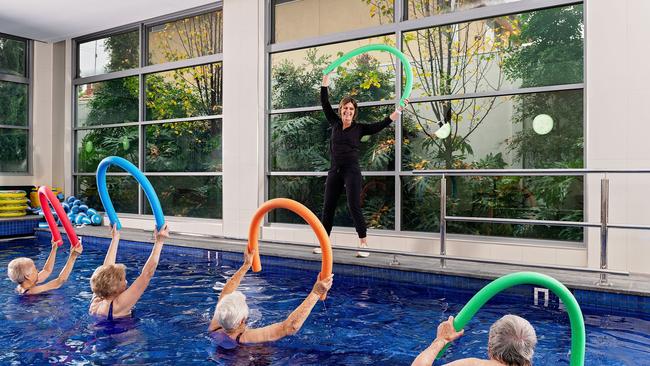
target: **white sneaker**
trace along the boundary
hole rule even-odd
[[[369,252],[361,251],[357,251],[356,253],[356,257],[365,258],[369,257],[370,253]],[[359,246],[360,250],[362,248],[368,248],[368,245],[366,244],[360,244]]]
[[[319,247],[315,247],[312,252],[314,254],[322,254],[322,249]]]

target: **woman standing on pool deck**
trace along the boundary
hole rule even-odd
[[[402,112],[403,106],[398,106],[395,111],[380,122],[369,124],[360,124],[355,121],[358,115],[357,101],[348,95],[339,102],[339,116],[334,112],[329,101],[328,88],[330,83],[328,75],[323,75],[320,94],[322,107],[326,117],[332,129],[330,147],[331,163],[326,182],[323,212],[321,220],[328,234],[331,233],[336,205],[339,197],[345,186],[348,207],[360,240],[359,248],[367,248],[366,225],[361,209],[361,170],[359,164],[359,150],[361,138],[366,135],[376,134],[395,121]],[[358,251],[356,256],[363,257],[368,257],[370,253]],[[314,252],[319,253],[320,248],[316,248]],[[409,104],[407,99],[404,104]]]
[[[89,310],[89,314],[105,317],[109,320],[130,316],[133,308],[146,289],[156,270],[165,238],[169,237],[167,225],[163,225],[162,231],[154,230],[155,242],[150,255],[142,270],[140,276],[127,288],[125,264],[115,264],[118,245],[120,238],[120,233],[114,225],[111,229],[112,239],[103,264],[95,270],[90,280],[93,296]]]
[[[260,328],[252,329],[246,326],[249,311],[246,302],[246,296],[237,289],[242,279],[251,267],[254,255],[245,248],[244,257],[244,262],[240,269],[229,279],[222,290],[212,319],[207,330],[213,333],[220,347],[226,349],[235,349],[240,343],[251,344],[275,341],[298,332],[311,312],[315,305],[322,296],[327,294],[333,283],[333,274],[323,280],[317,280],[311,291],[305,299],[284,321]]]

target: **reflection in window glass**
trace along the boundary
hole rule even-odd
[[[165,215],[188,217],[222,219],[222,177],[218,176],[172,176],[168,177],[162,176],[148,176],[149,179],[158,195],[161,204],[164,209]],[[150,206],[145,203],[145,214],[152,214]]]
[[[120,34],[79,44],[78,49],[78,68],[79,77],[84,77],[96,75],[139,67],[139,31],[133,31],[126,33]]]
[[[146,120],[156,120],[221,114],[223,93],[222,82],[222,63],[210,64],[147,75],[145,80],[146,86]]]
[[[77,112],[76,114],[77,126],[91,126],[131,122],[138,121],[138,111],[139,113],[138,100],[139,86],[138,77],[134,76],[88,84],[79,85],[77,88]]]
[[[149,64],[156,64],[187,59],[214,54],[222,52],[223,19],[221,10],[187,18],[151,27],[147,29],[149,55],[148,60]]]
[[[221,120],[179,122],[150,125],[146,127],[146,144],[147,152],[145,165],[146,171],[153,172],[212,172],[221,171],[222,167],[222,125]]]
[[[440,178],[428,176],[403,176],[401,179],[401,227],[402,231],[435,232],[439,232],[440,194]]]
[[[403,51],[412,62],[414,77],[412,97],[461,94],[560,84],[580,83],[583,79],[583,48],[584,38],[582,5],[549,9],[514,15],[423,29],[404,34]]]
[[[381,43],[395,46],[395,36],[385,36],[330,45],[325,45],[314,48],[285,52],[271,55],[271,103],[273,109],[315,106],[320,104],[319,89],[322,82],[322,71],[333,61],[339,57],[339,53],[346,53],[356,48],[366,45]],[[330,95],[333,100],[339,100],[345,95],[352,94],[359,102],[384,100],[395,98],[395,69],[396,59],[392,54],[385,52],[372,52],[363,54],[345,63],[331,75],[333,81],[330,87]]]
[[[0,124],[4,125],[19,126],[28,126],[28,85],[10,82],[0,81]]]
[[[564,168],[577,168],[583,166],[583,103],[582,90],[533,94],[430,102],[412,104],[417,114],[405,113],[402,124],[403,129],[402,152],[404,170],[437,169]],[[534,131],[532,119],[542,114],[550,116],[553,121],[551,132],[543,135]],[[437,139],[434,134],[438,127],[437,121],[451,123],[452,134],[446,139]]]
[[[408,0],[408,19],[415,19],[427,17],[434,15],[449,13],[471,9],[519,1],[521,0],[444,0],[440,1],[422,0]]]
[[[110,194],[111,200],[117,213],[138,213],[138,192],[139,186],[136,180],[130,176],[109,176],[106,177],[107,189]],[[96,176],[75,176],[76,184],[76,197],[84,201],[89,207],[102,211],[104,210],[97,189]]]
[[[88,130],[80,130],[76,131],[77,172],[95,172],[99,163],[103,159],[108,156],[119,156],[128,160],[137,166],[138,164],[138,127],[131,127],[104,128]],[[111,166],[108,171],[122,172],[123,170],[117,167]]]
[[[26,76],[26,66],[27,42],[24,40],[18,40],[10,38],[0,37],[0,74],[9,74],[19,76]]]
[[[367,176],[363,177],[361,197],[363,214],[368,228],[387,229],[394,229],[395,202],[394,204],[394,177]],[[326,177],[296,177],[272,176],[270,179],[269,198],[286,197],[302,203],[315,213],[319,217],[321,217]],[[352,227],[353,223],[349,214],[345,194],[341,194],[335,214],[334,225]],[[305,221],[297,215],[287,210],[275,210],[268,213],[270,222],[295,223],[301,224]]]
[[[322,111],[315,112],[304,112],[277,114],[271,116],[270,141],[270,166],[273,171],[327,171],[330,166],[329,142],[331,131]],[[391,125],[378,133],[362,140],[360,152],[360,165],[363,171],[372,171],[393,170],[395,165],[394,142],[394,127]],[[381,121],[392,112],[392,106],[385,107],[363,107],[359,109],[358,123],[375,123]]]
[[[28,171],[28,143],[29,131],[24,129],[10,129],[0,128],[0,172],[9,172],[24,173]]]
[[[362,1],[338,0],[304,0],[300,1],[280,0],[273,0],[274,28],[274,42],[282,42],[365,28],[393,23],[394,14],[394,0]]]

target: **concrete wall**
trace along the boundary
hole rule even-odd
[[[647,86],[650,76],[647,61],[650,57],[650,50],[645,45],[650,33],[650,25],[647,21],[647,16],[650,12],[650,2],[642,0],[626,0],[617,2],[597,1],[588,1],[586,5],[586,71],[587,75],[586,104],[587,132],[586,136],[587,166],[591,168],[609,168],[650,169],[650,125],[644,111],[644,107],[650,98],[650,91]],[[610,222],[650,225],[649,175],[610,175]],[[650,235],[647,231],[611,230],[609,240],[610,268],[650,273]],[[600,176],[589,180],[587,188],[589,217],[591,221],[599,221]],[[588,238],[589,265],[596,267],[599,263],[599,238],[597,230],[592,230]]]

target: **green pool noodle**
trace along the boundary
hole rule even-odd
[[[565,306],[569,316],[571,331],[571,355],[570,366],[583,366],[585,357],[586,337],[584,319],[579,305],[572,293],[561,283],[552,277],[542,274],[534,272],[518,272],[503,276],[493,281],[487,285],[471,298],[469,302],[464,306],[454,319],[453,325],[456,331],[460,331],[471,319],[486,302],[503,290],[519,285],[537,285],[548,289],[554,292],[561,300]],[[440,351],[437,358],[440,358],[447,347]]]
[[[323,75],[328,74],[345,62],[354,57],[366,52],[375,51],[382,51],[391,53],[400,59],[405,74],[406,80],[405,86],[400,101],[400,105],[405,106],[404,100],[410,96],[412,90],[413,76],[409,61],[403,53],[394,47],[382,44],[372,44],[357,48],[345,54],[331,64],[323,71]]]

